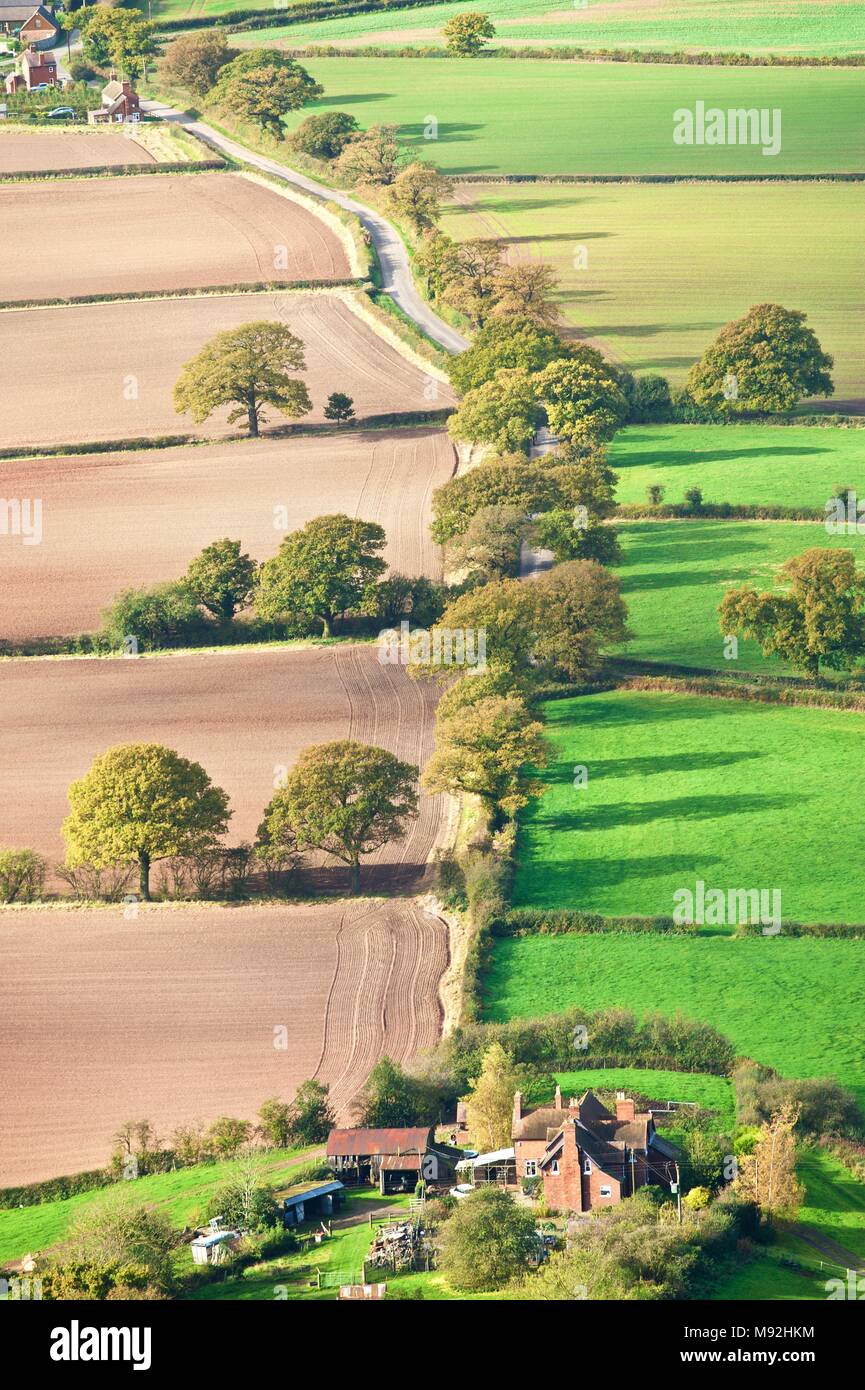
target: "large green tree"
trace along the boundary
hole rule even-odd
[[[222,68],[210,95],[210,101],[242,119],[250,120],[278,141],[283,139],[283,119],[289,113],[323,94],[323,89],[297,60],[275,49],[253,49],[241,54]]]
[[[817,679],[822,664],[833,669],[848,669],[865,655],[865,573],[857,569],[854,552],[844,549],[812,548],[782,564],[778,578],[790,587],[761,592],[748,585],[727,592],[719,608],[721,632],[725,635],[739,635],[756,640],[765,655],[776,655]]]
[[[487,40],[495,36],[495,29],[488,14],[467,11],[453,15],[446,23],[442,31],[445,38],[448,51],[459,56],[471,56],[477,54],[484,46]]]
[[[345,145],[338,159],[337,168],[340,175],[354,183],[379,185],[387,187],[394,183],[406,158],[398,143],[397,134],[399,127],[395,125],[374,124],[365,131],[353,136]]]
[[[377,523],[365,522],[339,514],[316,518],[284,539],[276,556],[265,562],[262,568],[256,602],[258,614],[267,620],[321,622],[324,636],[330,636],[338,619],[349,610],[358,610],[371,600],[376,583],[387,567],[379,555],[386,542],[385,531]]]
[[[537,606],[536,621],[537,640],[533,652],[534,659],[564,673],[574,681],[586,680],[597,673],[602,666],[604,652],[608,647],[628,640],[627,611],[617,576],[595,561],[582,559],[559,564],[538,577],[532,586]]]
[[[388,190],[388,205],[395,214],[406,219],[416,234],[432,228],[438,220],[441,202],[451,192],[452,182],[429,163],[422,161],[415,161],[401,169]]]
[[[448,432],[454,440],[490,444],[500,453],[515,452],[527,453],[542,416],[535,379],[523,369],[499,369],[493,378],[467,393],[448,423]]]
[[[291,135],[291,143],[295,149],[316,159],[328,160],[337,158],[350,140],[358,131],[358,125],[354,116],[344,112],[327,111],[316,113],[306,118]]]
[[[433,519],[431,534],[436,542],[444,544],[466,531],[473,516],[484,508],[496,506],[518,507],[527,515],[545,511],[562,504],[563,496],[555,473],[530,461],[521,453],[483,463],[450,479],[434,492],[432,500]]]
[[[451,383],[461,395],[480,386],[502,368],[522,368],[531,373],[539,372],[552,361],[569,355],[568,347],[553,329],[544,326],[524,314],[505,318],[493,317],[480,329],[467,349],[450,360],[448,370]]]
[[[483,633],[486,672],[507,672],[519,678],[530,665],[536,641],[535,628],[537,605],[534,585],[527,585],[514,578],[485,584],[458,597],[446,606],[439,623],[433,625],[430,634],[430,652],[443,649],[445,635],[465,634],[462,657],[451,640],[452,661],[446,666],[440,667],[419,661],[410,667],[410,673],[419,676],[430,675],[446,681],[459,669],[477,665],[478,637]]]
[[[216,29],[181,34],[172,40],[160,65],[160,74],[173,83],[177,83],[199,98],[204,96],[215,84],[222,69],[237,56],[237,50],[229,48],[224,30]]]
[[[258,321],[220,332],[193,358],[185,364],[174,388],[174,406],[178,413],[189,412],[197,423],[207,420],[220,406],[235,405],[228,418],[229,424],[246,417],[251,436],[257,437],[263,420],[262,407],[267,403],[289,418],[297,418],[313,408],[305,382],[288,374],[306,368],[304,345],[283,323]]]
[[[224,538],[210,544],[191,562],[186,575],[186,584],[200,604],[217,619],[230,622],[237,610],[246,606],[252,597],[257,580],[258,566],[250,556],[241,552],[241,542]]]
[[[299,850],[322,850],[350,868],[352,893],[360,891],[362,858],[403,835],[410,820],[417,816],[417,768],[400,760],[386,750],[350,740],[339,740],[305,749],[265,810],[264,825],[270,844],[281,843],[289,836]]]
[[[137,860],[139,867],[140,889],[144,901],[150,901],[149,871],[154,860],[191,853],[213,843],[226,830],[230,816],[227,793],[213,785],[203,767],[158,744],[128,744],[115,746],[96,758],[88,773],[69,787],[70,814],[63,825],[69,867],[88,862],[99,869],[122,860]]]
[[[574,441],[585,446],[591,446],[610,439],[627,420],[628,404],[614,373],[597,350],[583,345],[573,349],[569,358],[551,362],[534,380],[538,398],[543,402],[551,431],[561,439]]]
[[[744,411],[782,412],[792,410],[802,397],[832,395],[835,389],[830,375],[834,359],[823,351],[814,332],[806,326],[805,312],[788,310],[777,304],[766,303],[753,306],[745,316],[726,325],[698,363],[692,367],[687,380],[687,392],[700,406],[733,414]]]
[[[300,1084],[288,1109],[288,1135],[291,1142],[299,1146],[306,1146],[326,1142],[330,1130],[336,1125],[336,1115],[330,1102],[328,1085],[314,1079],[309,1079]]]
[[[499,1186],[481,1187],[460,1202],[442,1229],[439,1239],[441,1267],[450,1284],[462,1291],[492,1291],[500,1288],[526,1271],[530,1258],[539,1251],[533,1212],[518,1206],[511,1195]]]
[[[505,817],[513,818],[530,800],[543,792],[545,784],[531,774],[530,769],[544,767],[549,757],[542,723],[533,719],[525,703],[515,696],[490,696],[465,707],[436,723],[436,748],[423,773],[422,784],[430,792],[465,793],[477,795],[497,827]]]

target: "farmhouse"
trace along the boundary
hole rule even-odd
[[[140,102],[139,97],[128,80],[119,81],[113,78],[103,90],[101,107],[88,111],[88,124],[135,122],[140,121]]]
[[[517,1178],[542,1180],[545,1203],[553,1210],[583,1212],[614,1204],[649,1183],[671,1184],[675,1169],[673,1148],[656,1134],[652,1113],[636,1113],[635,1102],[619,1092],[614,1116],[590,1090],[564,1107],[560,1090],[557,1086],[554,1105],[523,1113],[521,1092],[515,1093],[512,1126]]]
[[[460,1151],[434,1141],[433,1129],[429,1127],[409,1127],[405,1128],[348,1128],[332,1130],[328,1138],[327,1161],[332,1170],[349,1183],[378,1185],[382,1194],[411,1190],[421,1181],[435,1183],[452,1181]]]
[[[39,51],[36,45],[31,44],[21,56],[21,72],[9,74],[6,79],[5,85],[7,93],[12,93],[22,88],[31,91],[43,85],[56,87],[61,85],[56,62],[53,58]]]
[[[59,31],[52,7],[32,4],[22,4],[17,0],[0,0],[0,34],[18,38],[23,45],[31,45],[40,49],[47,49],[52,47],[56,41]]]

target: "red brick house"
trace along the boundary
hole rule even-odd
[[[139,97],[128,80],[119,81],[113,78],[103,90],[101,107],[88,112],[88,123],[95,124],[121,122],[136,122],[140,120],[140,102]]]
[[[41,49],[51,48],[56,41],[60,29],[51,6],[35,5],[31,2],[22,4],[15,0],[8,3],[4,0],[0,0],[0,35],[18,37],[24,46],[34,45]]]
[[[561,1091],[557,1086],[554,1105],[523,1113],[521,1093],[515,1093],[512,1132],[518,1179],[542,1179],[545,1203],[552,1210],[582,1212],[617,1203],[648,1183],[670,1184],[675,1178],[675,1150],[656,1133],[651,1113],[636,1113],[635,1102],[618,1093],[615,1116],[589,1091],[563,1105]]]
[[[55,59],[48,54],[39,51],[32,44],[21,56],[21,74],[13,73],[6,77],[5,87],[7,92],[12,93],[22,88],[31,91],[35,88],[44,84],[51,87],[61,86]]]

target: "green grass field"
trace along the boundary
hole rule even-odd
[[[579,1096],[587,1089],[611,1088],[637,1092],[654,1101],[676,1101],[689,1102],[717,1112],[717,1127],[722,1131],[729,1131],[735,1123],[735,1103],[732,1084],[727,1078],[706,1074],[671,1072],[656,1069],[616,1068],[612,1069],[593,1069],[556,1074],[556,1079],[565,1095]]]
[[[214,1190],[229,1179],[238,1167],[237,1161],[197,1165],[168,1173],[139,1178],[134,1182],[114,1184],[69,1198],[27,1207],[0,1210],[0,1265],[30,1251],[35,1252],[49,1248],[62,1240],[74,1220],[88,1207],[124,1197],[141,1204],[156,1205],[166,1212],[175,1226],[182,1228],[197,1221],[201,1210]],[[262,1180],[274,1184],[289,1182],[298,1158],[309,1150],[275,1150],[262,1156]]]
[[[726,660],[717,609],[726,591],[748,581],[765,590],[774,587],[777,568],[787,559],[814,547],[845,547],[863,559],[861,537],[829,534],[822,523],[681,521],[621,523],[619,532],[625,559],[617,570],[629,612],[629,624],[636,637],[623,650],[632,658],[700,668],[797,674],[787,664],[774,657],[764,657],[756,642],[739,639],[737,659]]]
[[[858,790],[865,773],[865,714],[673,694],[620,690],[574,699],[549,701],[544,708],[552,757],[543,777],[549,789],[521,816],[513,899],[517,906],[578,908],[605,914],[672,914],[675,890],[701,879],[709,886],[780,889],[782,916],[790,921],[865,921],[858,864],[865,826]],[[865,943],[792,941],[779,943],[805,954],[848,950],[865,968]],[[633,953],[700,950],[689,943],[626,937],[622,949]],[[573,786],[575,766],[588,769],[587,785]],[[775,941],[755,943],[771,951]],[[551,998],[545,1011],[561,1006]],[[746,941],[739,959],[752,947]]]
[[[795,69],[701,68],[600,63],[584,65],[499,59],[355,59],[315,57],[305,63],[327,95],[286,119],[290,130],[314,110],[336,109],[353,113],[364,127],[377,123],[398,123],[404,143],[447,173],[626,174],[648,173],[697,174],[857,171],[863,168],[862,78],[856,70],[812,70],[806,84]],[[673,144],[674,110],[693,107],[699,99],[709,106],[780,109],[782,113],[782,148],[775,157],[765,157],[759,145],[691,146]],[[424,139],[424,129],[430,115],[438,120],[438,139]],[[800,256],[809,254],[810,239],[798,248]]]
[[[865,1001],[865,949],[861,942],[795,939],[738,939],[711,937],[695,939],[617,936],[538,936],[498,941],[487,981],[487,1016],[497,1020],[541,1015],[573,1005],[589,1008],[620,1007],[645,1012],[677,1013],[715,1026],[734,1041],[739,1051],[792,1077],[833,1075],[865,1101],[865,1065],[859,1044],[861,1014]]]
[[[865,498],[865,432],[839,427],[808,427],[667,425],[651,427],[632,426],[620,432],[609,447],[609,460],[619,475],[616,499],[621,503],[645,503],[649,485],[662,485],[666,503],[683,503],[687,489],[701,487],[705,502],[823,508],[839,484],[854,487],[858,496]]]
[[[625,0],[613,6],[600,0],[587,0],[586,5],[568,8],[551,0],[488,0],[484,8],[498,28],[495,43],[511,46],[572,44],[590,48],[619,46],[644,50],[702,49],[835,55],[865,50],[865,34],[857,7],[843,3],[816,4],[793,0],[756,3],[752,0],[657,0],[650,8],[641,0]],[[293,43],[373,43],[396,47],[405,43],[442,45],[441,28],[450,16],[465,8],[457,3],[357,16],[273,30],[274,35],[287,35]],[[158,0],[158,14],[180,17],[192,13],[225,13],[231,0]],[[243,0],[232,0],[236,9]]]
[[[835,402],[856,401],[865,406],[865,366],[861,330],[863,283],[860,228],[865,217],[865,186],[854,184],[755,184],[645,185],[461,185],[443,217],[443,227],[458,240],[488,235],[507,241],[511,260],[544,260],[557,274],[562,321],[636,371],[660,371],[678,386],[723,325],[756,303],[776,302],[805,311],[823,347],[835,357]],[[673,169],[668,152],[644,152],[645,167]],[[624,157],[611,150],[605,159],[610,168],[622,166]],[[577,141],[569,147],[578,168],[583,154]],[[825,249],[818,256],[809,253],[812,237]],[[607,132],[605,144],[618,138],[616,132]]]

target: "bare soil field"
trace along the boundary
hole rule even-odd
[[[7,128],[0,130],[0,173],[37,172],[56,172],[103,166],[123,166],[150,165],[157,162],[153,154],[131,137],[125,137],[116,131],[32,130]],[[52,217],[58,212],[56,186],[52,184],[54,195]]]
[[[245,550],[260,562],[274,554],[285,535],[316,516],[341,512],[383,525],[388,536],[385,559],[397,572],[441,578],[441,554],[429,537],[431,492],[451,477],[456,459],[444,431],[408,431],[276,439],[169,449],[0,463],[3,496],[42,500],[42,542],[35,546],[9,535],[0,546],[0,580],[5,598],[0,643],[96,630],[102,611],[121,590],[178,578],[204,546],[222,536],[240,539]]]
[[[352,278],[347,252],[333,228],[304,206],[239,174],[218,172],[78,180],[66,183],[59,198],[56,182],[0,185],[0,215],[4,247],[0,277],[0,301],[19,301],[268,282],[290,282]],[[64,248],[62,256],[33,257],[33,227],[50,224],[55,244]],[[94,237],[94,228],[116,229]]]
[[[51,447],[66,443],[143,438],[190,433],[206,439],[229,435],[228,408],[222,408],[200,427],[174,411],[171,392],[182,368],[217,332],[262,319],[285,322],[305,343],[307,368],[300,374],[307,383],[315,408],[303,421],[321,423],[327,397],[336,390],[352,396],[357,417],[396,411],[411,412],[449,404],[454,399],[448,387],[439,383],[434,401],[424,392],[428,378],[351,308],[350,293],[277,291],[5,311],[0,318],[0,334],[15,350],[0,354],[0,400],[3,404],[3,447]],[[21,386],[27,382],[51,383],[35,395]],[[284,417],[270,409],[269,427],[285,423]]]
[[[347,644],[327,647],[283,648],[107,659],[87,658],[10,660],[0,665],[0,845],[30,846],[55,863],[63,858],[61,825],[68,812],[67,787],[88,770],[95,756],[113,745],[130,742],[160,742],[201,763],[215,783],[227,791],[233,813],[227,842],[252,841],[277,782],[305,746],[348,737],[386,748],[419,767],[432,751],[432,724],[437,691],[430,683],[411,680],[401,666],[379,664],[376,645]],[[415,890],[422,880],[428,858],[443,829],[447,808],[443,798],[422,797],[420,814],[406,837],[373,855],[364,870],[363,885],[369,892]],[[317,886],[341,893],[348,888],[348,872],[339,865],[315,870]],[[160,870],[156,865],[153,882],[159,887]]]
[[[314,1075],[329,1083],[334,1104],[343,1117],[374,1062],[384,1053],[402,1062],[436,1042],[441,1022],[437,986],[448,959],[444,924],[407,902],[384,903],[372,901],[304,906],[141,908],[135,920],[124,920],[123,909],[0,913],[0,1079],[5,1095],[0,1184],[11,1185],[99,1166],[108,1159],[113,1131],[125,1120],[147,1116],[164,1138],[179,1124],[228,1114],[252,1119],[264,1098],[275,1095],[290,1099],[299,1082]]]

